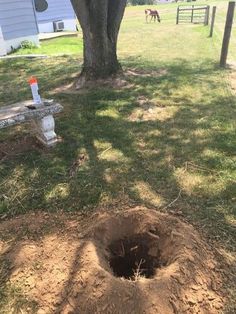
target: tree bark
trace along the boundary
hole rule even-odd
[[[72,4],[81,26],[83,34],[84,50],[84,62],[81,76],[88,80],[92,80],[100,78],[106,78],[120,71],[121,67],[117,58],[117,39],[127,0],[71,0]]]

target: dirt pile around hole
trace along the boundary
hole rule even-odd
[[[110,213],[104,212],[85,219],[71,217],[61,214],[56,217],[50,214],[46,217],[30,216],[24,221],[21,219],[3,223],[0,227],[0,234],[5,234],[6,230],[16,230],[19,234],[19,225],[23,234],[27,229],[27,237],[17,235],[17,241],[2,241],[0,247],[1,253],[9,266],[8,280],[10,284],[20,284],[26,296],[38,303],[38,313],[79,313],[83,314],[100,313],[124,314],[129,313],[139,314],[143,313],[152,314],[194,313],[211,314],[220,313],[224,302],[220,293],[221,280],[219,274],[215,272],[216,264],[213,256],[192,226],[187,225],[174,217],[143,208],[136,208],[122,212]],[[34,313],[27,308],[23,312]]]

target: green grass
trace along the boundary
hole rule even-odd
[[[144,20],[144,7],[129,7],[126,12],[119,39],[118,52],[124,71],[131,73],[127,78],[127,86],[123,88],[99,88],[76,94],[66,94],[54,89],[62,85],[73,82],[80,69],[82,58],[81,42],[75,38],[65,38],[43,43],[40,53],[50,54],[71,51],[66,45],[69,40],[77,55],[29,61],[24,59],[0,62],[0,106],[30,97],[30,92],[27,82],[29,75],[38,76],[42,96],[55,98],[64,105],[64,113],[58,116],[56,123],[56,130],[63,140],[52,150],[41,150],[31,146],[15,153],[9,149],[9,156],[0,163],[0,215],[15,215],[33,210],[56,211],[62,209],[66,211],[92,211],[96,208],[106,206],[124,206],[128,204],[138,204],[167,211],[177,209],[182,211],[185,218],[205,231],[208,237],[216,242],[227,255],[234,256],[236,236],[236,121],[236,103],[228,82],[228,72],[219,68],[220,41],[216,35],[213,39],[208,38],[209,28],[201,25],[175,25],[176,3],[160,7],[162,24],[146,24]],[[26,125],[0,131],[0,148],[5,143],[23,142],[29,135]],[[86,160],[78,169],[73,177],[69,176],[71,167],[81,154],[85,154]],[[181,195],[172,207],[165,207],[178,196],[181,190]],[[227,3],[218,0],[219,5],[227,7]],[[57,48],[53,48],[54,42],[58,43]],[[143,98],[146,104],[142,105]]]
[[[57,132],[64,140],[54,149],[47,152],[39,152],[33,148],[26,152],[11,156],[0,164],[2,193],[1,212],[13,214],[30,210],[55,210],[59,208],[70,210],[93,207],[108,202],[112,202],[123,193],[130,200],[148,204],[136,189],[137,181],[145,182],[152,193],[155,192],[162,201],[161,207],[170,202],[178,193],[179,189],[183,190],[181,206],[200,218],[212,220],[206,205],[225,223],[224,228],[229,228],[227,236],[234,230],[235,159],[235,99],[227,85],[226,72],[218,68],[218,55],[212,42],[207,36],[208,28],[198,25],[175,25],[171,19],[165,21],[163,13],[163,24],[144,24],[143,7],[129,7],[121,29],[118,51],[124,70],[137,71],[140,75],[129,76],[128,80],[131,87],[123,89],[103,89],[89,90],[86,94],[68,95],[54,91],[56,87],[72,82],[79,71],[83,56],[61,57],[30,61],[25,59],[1,61],[0,86],[1,97],[0,106],[31,97],[27,81],[29,76],[36,75],[40,83],[41,94],[45,97],[54,97],[64,105],[65,111],[57,120]],[[1,142],[10,143],[21,139],[28,134],[26,125],[1,131]],[[200,168],[189,169],[190,177],[196,175],[197,183],[185,188],[183,180],[179,174],[188,161],[207,169],[200,172]],[[146,113],[138,104],[139,97],[145,97],[160,111],[152,121],[141,120]],[[82,151],[89,155],[89,160],[78,172],[72,181],[68,176],[69,167]],[[131,122],[130,116],[138,111],[141,118]],[[62,197],[56,191],[62,187],[67,191]],[[106,180],[106,173],[109,169],[111,173],[111,182]],[[112,146],[106,154],[99,157],[103,150]],[[195,210],[195,206],[202,209]]]
[[[79,33],[78,37],[72,36],[60,37],[52,39],[46,40],[40,42],[40,47],[19,49],[14,54],[20,55],[29,54],[40,54],[53,55],[74,54],[81,54],[83,49],[82,35],[80,34]]]
[[[23,49],[17,50],[14,54],[20,55],[25,54],[44,54],[49,55],[78,54],[82,55],[83,47],[82,35],[80,31],[77,37],[70,37],[70,36],[41,41],[39,48]],[[133,7],[128,7],[126,15],[130,17],[123,23],[122,34],[126,34],[125,38],[126,44],[129,43],[127,51],[130,57],[131,47],[133,48],[133,44],[137,45],[137,39],[142,41],[145,39],[140,36],[141,32],[145,32],[145,36],[148,39],[153,36],[153,25],[146,25],[144,15],[144,6],[135,6]],[[219,53],[221,46],[228,4],[228,1],[215,0],[208,3],[208,2],[201,1],[196,3],[198,5],[205,4],[203,5],[209,4],[211,7],[216,4],[217,8],[214,31],[214,36],[211,40],[215,49]],[[160,13],[162,22],[165,26],[165,30],[163,34],[165,36],[169,30],[173,31],[173,23],[175,23],[176,11],[179,4],[173,3],[171,4],[159,4],[158,9]],[[236,29],[233,27],[229,50],[229,58],[233,60],[236,58]],[[180,43],[178,39],[173,43],[174,37],[172,37],[172,41],[169,44],[169,48],[173,46],[177,48]],[[121,50],[127,47],[120,42]],[[184,31],[188,30],[188,25],[184,25]],[[209,33],[209,28],[206,28],[206,37]],[[145,45],[140,45],[139,48],[145,49]],[[179,5],[192,5],[188,3],[182,3]],[[191,33],[190,31],[189,36],[191,41]],[[211,19],[211,9],[210,11],[210,21]],[[182,28],[182,25],[177,27],[178,28]],[[129,37],[130,41],[126,41]],[[236,17],[236,10],[235,12],[235,19]],[[196,42],[192,41],[191,44]],[[162,48],[166,50],[166,47]],[[173,36],[175,36],[174,32]]]

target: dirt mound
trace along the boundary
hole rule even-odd
[[[192,226],[190,226],[171,216],[142,208],[137,208],[121,212],[97,214],[82,222],[74,218],[49,216],[45,219],[36,217],[36,231],[39,239],[22,239],[12,246],[2,244],[2,252],[10,265],[9,281],[13,284],[20,282],[26,295],[37,303],[38,313],[110,313],[114,314],[149,313],[171,314],[176,313],[205,313],[209,314],[218,313],[223,306],[223,301],[219,293],[219,287],[221,280],[214,270],[216,266],[213,257]],[[39,234],[42,228],[50,225],[50,220],[54,222],[64,220],[64,226],[60,223],[51,228],[50,232]],[[29,225],[34,225],[32,217],[21,224],[24,230]],[[4,227],[0,228],[0,233],[10,226],[5,223]],[[25,313],[34,313],[28,308]],[[16,228],[16,224],[11,223],[12,228]],[[35,238],[35,231],[31,230],[32,234]]]

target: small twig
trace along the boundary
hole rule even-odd
[[[0,187],[4,185],[6,185],[8,180],[7,179],[5,180],[4,181],[0,183]]]
[[[180,190],[178,195],[172,202],[165,206],[166,207],[161,208],[161,210],[165,210],[166,209],[172,205],[180,198],[182,191],[183,190]]]
[[[145,261],[144,259],[141,259],[138,265],[136,270],[132,270],[134,271],[134,280],[137,281],[141,276],[142,271],[143,273],[143,269],[140,268],[143,263],[144,265]]]
[[[109,147],[102,152],[98,155],[100,157],[108,151],[108,150],[112,149],[112,146]]]
[[[18,200],[18,197],[20,193],[23,193],[21,192],[23,191],[19,190],[16,192],[15,190],[15,194],[11,200],[10,198],[10,202],[13,203],[14,203],[15,200]]]
[[[147,232],[148,235],[153,238],[157,240],[159,240],[159,236],[155,234],[154,234],[151,232]]]
[[[75,309],[75,306],[71,304],[70,299],[71,298],[68,298],[68,302],[73,309]]]
[[[133,247],[129,250],[131,251],[136,250],[138,247],[138,245],[137,245]]]
[[[124,257],[125,255],[125,251],[124,247],[123,242],[121,242],[121,246],[122,250],[121,254],[123,254],[120,256]]]
[[[218,172],[215,170],[206,168],[202,166],[197,165],[192,162],[186,162],[187,166],[189,165],[193,167],[194,168],[196,168],[203,171],[210,172]]]
[[[224,174],[224,172],[206,168],[195,164],[192,162],[188,162],[188,160],[185,164],[185,169],[184,171],[188,170],[188,165],[193,168],[195,168],[202,171],[214,174],[217,176],[218,176],[222,179],[223,179],[221,175],[222,174]],[[225,177],[230,181],[234,183],[236,182],[236,180],[233,180],[235,179],[228,176]]]
[[[79,168],[86,160],[86,156],[83,154],[79,156],[80,157],[76,159],[73,163],[69,170],[69,178],[70,178],[74,177]]]
[[[18,198],[19,197],[16,197],[16,201],[20,204],[18,205],[22,205],[21,206],[26,212],[26,209],[23,205]]]

